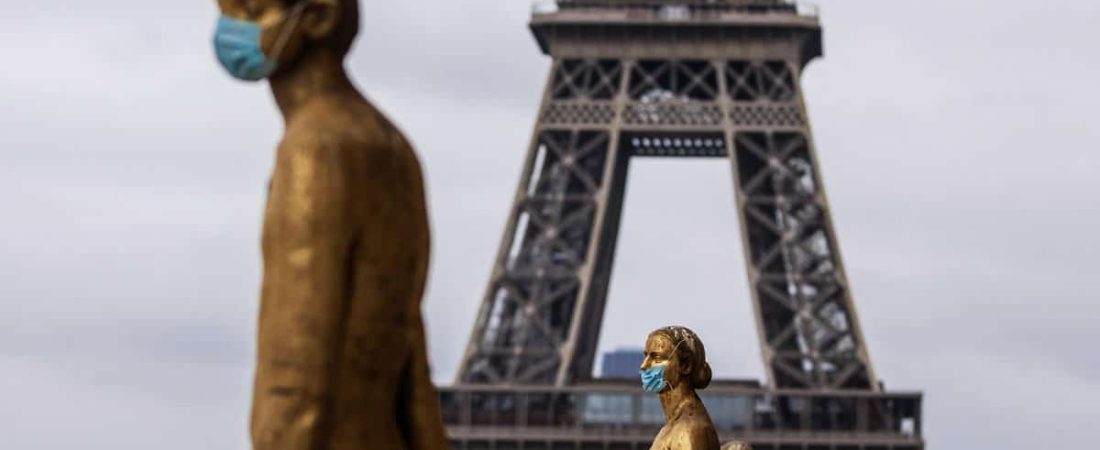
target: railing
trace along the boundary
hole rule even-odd
[[[611,0],[535,0],[532,5],[532,14],[538,16],[554,14],[563,11],[587,10],[594,11],[607,10],[648,11],[658,18],[669,20],[682,20],[721,13],[765,14],[776,13],[793,14],[804,17],[819,17],[820,11],[816,4],[792,0],[762,1],[750,1],[719,3],[660,1],[630,0],[619,1]]]
[[[449,427],[561,431],[576,430],[606,434],[622,434],[655,433],[663,424],[664,416],[657,396],[643,393],[633,385],[600,385],[564,388],[479,386],[469,385],[439,388],[444,423]],[[714,387],[700,392],[719,434],[749,435],[772,432],[801,432],[817,434],[872,435],[903,441],[920,441],[921,393],[886,393],[866,391],[811,391],[789,390],[773,391],[743,387]]]

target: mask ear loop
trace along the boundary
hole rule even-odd
[[[283,20],[291,20],[282,31],[281,31],[270,59],[277,60],[287,45],[292,32],[296,27],[300,20],[302,13],[310,2],[307,0],[303,0],[292,7],[289,17]]]
[[[677,342],[678,343],[674,345],[674,347],[670,353],[670,357],[676,355],[676,351],[677,351],[680,345],[688,339],[689,338],[685,337]]]
[[[670,353],[670,356],[675,356],[680,344],[685,343],[683,342],[694,339],[690,336],[684,336],[682,339],[675,344],[673,349]],[[693,350],[693,356],[694,354],[694,348]]]

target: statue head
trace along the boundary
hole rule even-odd
[[[646,371],[658,365],[665,365],[663,377],[668,388],[675,389],[683,385],[693,390],[702,389],[709,385],[712,377],[712,371],[706,360],[705,349],[703,343],[693,331],[683,326],[669,326],[655,330],[649,334],[645,345],[643,362],[640,369]]]
[[[274,76],[291,68],[309,53],[327,53],[342,61],[347,54],[359,30],[358,0],[217,0],[222,16],[219,20],[215,38],[215,47],[219,59],[228,71],[238,78],[253,81]]]

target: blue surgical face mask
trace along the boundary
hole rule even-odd
[[[217,57],[222,66],[235,78],[247,81],[258,81],[266,78],[273,74],[277,68],[277,60],[285,48],[293,30],[296,26],[302,11],[309,2],[303,1],[293,6],[291,10],[279,23],[288,19],[292,19],[291,23],[283,27],[270,56],[265,55],[262,48],[262,39],[263,27],[254,22],[241,20],[222,15],[218,20],[214,36],[214,46]]]
[[[650,393],[659,393],[664,390],[666,386],[666,382],[664,378],[664,374],[667,363],[663,363],[658,365],[654,365],[647,369],[640,370],[643,390]]]

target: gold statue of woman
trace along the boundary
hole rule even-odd
[[[222,14],[213,40],[219,61],[236,78],[251,81],[267,79],[285,122],[285,133],[278,147],[269,188],[262,235],[263,273],[251,426],[253,449],[441,450],[447,447],[436,393],[430,381],[420,309],[429,257],[429,232],[421,170],[413,149],[399,131],[351,84],[342,63],[358,31],[359,18],[357,0],[217,0]]]
[[[706,359],[704,346],[695,333],[686,327],[670,326],[655,330],[649,334],[645,345],[643,362],[640,368],[644,390],[658,394],[667,421],[654,440],[650,450],[719,450],[720,446],[717,433],[709,415],[696,391],[709,385],[712,375],[711,369]]]

